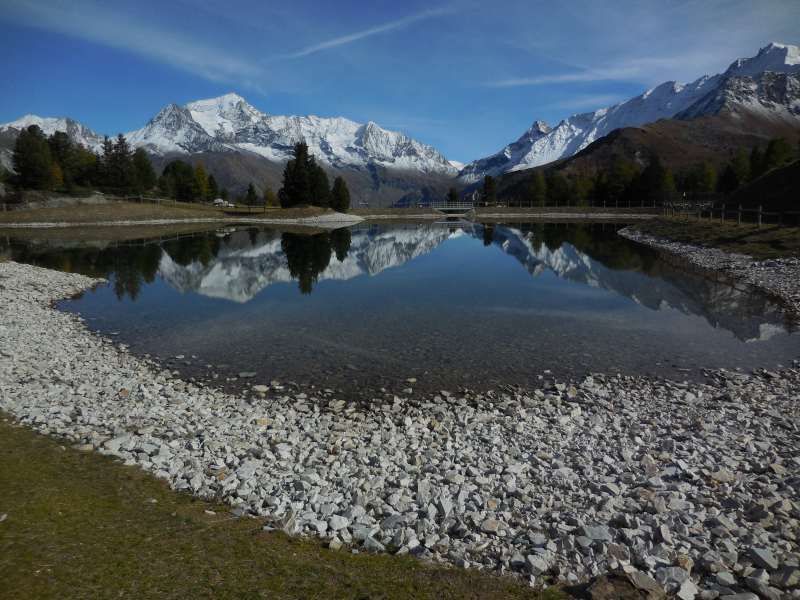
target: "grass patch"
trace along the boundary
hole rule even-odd
[[[315,207],[301,207],[289,209],[254,207],[218,208],[202,204],[171,202],[160,204],[114,201],[100,204],[79,204],[72,206],[9,211],[0,213],[0,226],[4,223],[33,223],[42,222],[65,223],[86,223],[164,219],[194,219],[203,218],[224,219],[229,218],[233,219],[249,217],[275,219],[291,219],[321,215],[326,210]]]
[[[651,207],[618,207],[578,206],[556,207],[552,206],[538,207],[480,207],[476,209],[476,213],[479,217],[484,214],[488,214],[492,215],[499,214],[529,214],[533,215],[542,214],[569,214],[573,213],[582,214],[591,214],[595,213],[604,214],[656,214],[660,212],[660,209]]]
[[[548,600],[564,597],[556,590],[535,591],[514,580],[471,571],[434,567],[408,557],[375,556],[323,549],[320,542],[290,538],[280,533],[263,533],[259,519],[233,519],[225,507],[173,492],[154,477],[107,457],[63,447],[58,441],[14,425],[0,414],[0,512],[9,515],[0,525],[0,597],[20,599],[63,598],[342,598],[364,599],[517,598]]]
[[[746,254],[758,259],[767,259],[800,256],[800,227],[782,227],[775,225],[764,225],[760,228],[752,224],[737,225],[731,222],[713,222],[661,217],[661,218],[635,223],[632,227],[644,233],[674,240],[679,242],[718,248],[725,251]]]

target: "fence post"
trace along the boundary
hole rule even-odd
[[[726,204],[724,203],[722,204],[721,215],[721,222],[724,223],[726,215]]]
[[[738,205],[737,218],[737,225],[741,225],[742,219],[742,205],[740,204]]]
[[[762,224],[762,205],[759,205],[758,208],[758,218],[757,216],[758,222],[758,228],[760,228]]]

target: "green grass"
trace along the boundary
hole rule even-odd
[[[764,259],[800,256],[800,227],[782,227],[775,225],[764,225],[760,228],[751,224],[738,225],[732,222],[713,222],[661,217],[661,218],[635,223],[632,227],[642,232],[684,243],[714,247],[730,252],[746,254],[758,259]]]
[[[435,567],[410,558],[326,550],[319,541],[290,538],[281,533],[264,533],[258,519],[233,519],[225,507],[173,492],[163,483],[134,467],[126,467],[111,458],[63,446],[57,441],[12,424],[0,414],[0,513],[9,515],[0,525],[0,598],[30,599],[57,598],[348,598],[359,599],[522,598],[548,600],[564,597],[556,591],[537,592],[510,578],[502,578],[474,571]]]

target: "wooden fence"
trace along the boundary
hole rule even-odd
[[[694,218],[699,221],[706,220],[710,222],[719,221],[717,222],[735,221],[737,225],[748,223],[756,224],[759,228],[766,224],[782,226],[795,226],[800,225],[800,211],[764,211],[762,204],[755,208],[745,208],[740,204],[735,206],[724,203],[717,206],[713,203],[700,203],[696,204],[682,203],[670,203],[663,206],[663,214],[667,216],[675,216],[689,219]]]

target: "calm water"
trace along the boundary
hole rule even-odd
[[[226,230],[161,242],[148,240],[123,245],[6,241],[6,252],[17,260],[110,278],[110,283],[60,307],[81,314],[93,328],[131,345],[134,352],[159,356],[187,375],[204,378],[217,374],[219,384],[245,370],[258,374],[248,384],[277,380],[310,383],[368,395],[377,387],[403,388],[407,378],[417,378],[416,389],[493,388],[500,384],[536,384],[547,369],[557,376],[581,375],[591,371],[662,374],[680,379],[701,377],[700,367],[774,367],[800,355],[800,336],[790,333],[778,307],[760,295],[679,270],[651,251],[616,236],[617,225],[510,224],[493,226],[435,224],[360,227],[311,236],[261,229]]]

